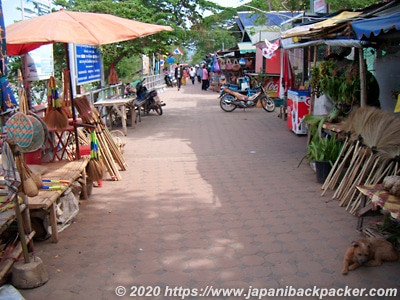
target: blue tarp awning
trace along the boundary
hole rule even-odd
[[[362,39],[363,37],[367,38],[371,38],[371,37],[380,35],[382,33],[386,33],[393,29],[400,30],[400,13],[399,13],[388,16],[378,17],[374,18],[357,21],[352,22],[351,25],[358,39]]]

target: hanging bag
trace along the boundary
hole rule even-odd
[[[220,58],[218,59],[220,67],[221,70],[225,70],[226,68],[226,64],[224,59],[222,58]]]
[[[232,70],[232,63],[230,59],[228,58],[226,61],[225,65],[225,69],[228,70]]]
[[[245,66],[247,69],[251,69],[253,65],[253,60],[251,59],[247,59],[245,65]]]
[[[235,71],[236,72],[240,70],[241,69],[241,65],[238,63],[237,59],[234,59],[233,63],[232,64],[232,71]]]

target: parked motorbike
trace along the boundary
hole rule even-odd
[[[166,74],[164,78],[165,82],[168,87],[175,87],[177,83],[176,84],[176,79],[172,76],[168,74]]]
[[[273,112],[275,109],[275,103],[273,99],[269,98],[264,89],[261,85],[254,89],[240,90],[234,90],[228,86],[222,87],[220,93],[220,108],[226,112],[231,112],[238,108],[252,108],[256,106],[259,100],[262,106],[265,111],[269,112]]]
[[[146,87],[143,84],[144,80],[143,80],[138,83],[137,82],[136,88],[137,102],[140,102],[145,101],[144,105],[144,109],[147,114],[152,110],[156,112],[159,116],[163,114],[162,106],[163,106],[167,105],[161,101],[156,90],[154,90],[148,91]]]

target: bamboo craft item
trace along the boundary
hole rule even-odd
[[[24,159],[22,155],[15,156],[16,166],[21,177],[22,184],[21,184],[20,188],[22,189],[23,193],[29,197],[33,197],[37,196],[39,192],[39,188],[42,186],[41,177],[38,175],[32,172],[28,166],[26,164]]]
[[[323,191],[321,195],[323,196],[328,188],[334,189],[340,177],[341,180],[332,198],[340,200],[339,205],[345,207],[350,213],[355,214],[361,204],[361,194],[356,188],[357,185],[374,185],[382,182],[386,176],[395,175],[399,175],[400,147],[400,120],[392,113],[375,108],[366,106],[352,111],[348,118],[342,124],[344,129],[348,134],[349,139],[346,143],[343,151],[327,179],[323,185]]]
[[[61,105],[56,86],[55,79],[52,75],[49,80],[47,93],[48,99],[48,105],[44,119],[49,128],[54,128],[58,130],[64,130],[68,125],[68,117],[63,111],[62,105]]]
[[[95,130],[90,133],[91,138],[90,139],[90,160],[87,166],[87,177],[93,181],[101,180],[104,176],[103,165],[100,159],[99,158],[99,151],[98,142]]]
[[[122,154],[119,150],[107,127],[105,125],[99,113],[86,96],[82,96],[74,99],[75,104],[83,123],[90,124],[95,126],[95,130],[99,144],[99,148],[100,156],[110,176],[114,180],[121,180],[122,178],[119,172],[118,165],[121,171],[126,170],[127,165],[124,158]]]

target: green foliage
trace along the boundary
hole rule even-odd
[[[312,92],[316,97],[320,97],[321,95],[325,94],[332,103],[334,107],[332,110],[328,119],[331,121],[340,116],[348,114],[349,111],[354,104],[359,105],[360,101],[359,97],[360,93],[360,79],[358,67],[352,62],[339,64],[333,61],[323,61],[311,69],[312,76],[310,81]]]
[[[308,146],[308,150],[306,155],[308,162],[317,161],[328,161],[332,167],[334,163],[339,156],[343,145],[341,141],[337,140],[335,136],[327,135],[323,137],[319,137],[312,139]]]
[[[316,138],[322,138],[323,129],[323,125],[324,123],[327,119],[327,117],[322,115],[314,115],[308,114],[304,116],[303,122],[307,124],[308,130],[310,135],[313,139]]]
[[[336,11],[344,9],[354,9],[363,8],[373,4],[377,2],[376,0],[326,0],[327,4],[329,4],[331,12],[332,11]]]
[[[333,166],[334,163],[339,156],[343,145],[342,141],[335,138],[335,136],[323,135],[323,125],[327,118],[326,116],[306,115],[303,121],[308,125],[308,130],[311,137],[310,143],[308,145],[307,153],[300,162],[299,166],[306,157],[308,162],[317,161],[327,161]]]

